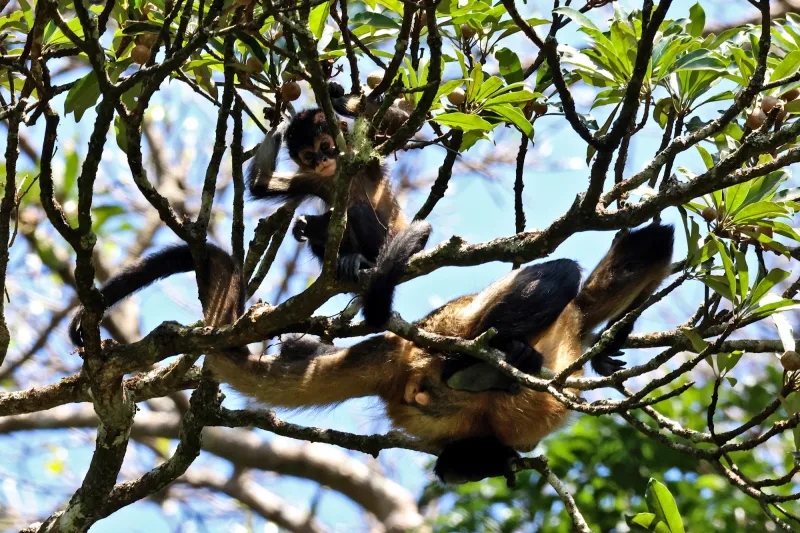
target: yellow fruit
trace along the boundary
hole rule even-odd
[[[414,110],[414,103],[404,98],[400,98],[398,103],[398,107],[402,110],[407,112],[408,113],[412,113]]]
[[[746,124],[750,129],[755,130],[759,129],[763,125],[767,118],[765,113],[759,107],[747,116]]]
[[[800,88],[796,88],[788,91],[781,95],[781,99],[788,102],[797,99],[800,94]]]
[[[783,353],[780,359],[782,365],[785,370],[789,371],[793,371],[800,370],[800,355],[796,351],[790,350]]]
[[[383,79],[384,72],[381,70],[377,70],[370,73],[367,78],[367,84],[370,89],[373,89],[380,84]]]
[[[758,234],[762,234],[770,238],[770,239],[773,238],[774,234],[773,228],[769,227],[766,227],[758,226],[757,229]]]
[[[780,104],[781,102],[776,96],[767,95],[763,97],[760,107],[762,111],[766,113],[772,110],[775,106]]]
[[[131,52],[131,57],[136,64],[143,65],[149,60],[151,53],[151,48],[142,44],[137,44]]]
[[[706,207],[702,212],[701,214],[704,219],[709,223],[716,219],[717,215],[717,214],[716,210],[712,207]]]
[[[465,100],[465,94],[463,90],[459,88],[454,89],[447,97],[449,102],[454,105],[459,106],[464,104]]]
[[[259,73],[263,71],[264,65],[257,57],[251,57],[247,60],[246,64],[253,72]]]
[[[280,93],[282,99],[286,101],[294,101],[298,99],[301,95],[301,91],[300,87],[297,83],[292,81],[284,84],[281,88]]]
[[[464,38],[468,39],[472,38],[477,34],[477,30],[469,25],[465,23],[460,26],[461,32]]]
[[[145,33],[137,35],[136,39],[136,43],[151,48],[155,43],[157,39],[157,34],[151,33]]]

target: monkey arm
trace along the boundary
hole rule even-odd
[[[257,199],[274,200],[305,199],[311,197],[321,198],[325,203],[330,203],[332,198],[332,180],[328,178],[323,178],[312,172],[302,170],[295,173],[275,172],[270,175],[260,174],[249,182],[249,188],[251,196]]]

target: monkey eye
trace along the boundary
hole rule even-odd
[[[322,142],[320,146],[320,149],[324,151],[328,151],[330,148],[330,144],[326,141],[324,142]]]

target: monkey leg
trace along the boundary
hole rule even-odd
[[[294,408],[331,405],[353,398],[388,394],[393,387],[402,387],[407,379],[402,360],[398,355],[401,340],[396,337],[373,337],[348,348],[338,348],[308,336],[304,336],[285,342],[280,353],[272,356],[235,357],[231,355],[213,355],[209,362],[213,371],[219,378],[240,392],[271,406]]]

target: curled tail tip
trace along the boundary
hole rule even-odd
[[[664,225],[657,223],[653,223],[641,228],[630,232],[623,236],[618,245],[623,253],[629,252],[635,254],[639,261],[646,263],[661,263],[671,261],[674,243],[674,226],[670,224]]]
[[[384,245],[379,256],[376,271],[371,281],[364,298],[363,312],[364,318],[368,325],[375,327],[382,327],[389,321],[393,307],[394,291],[405,272],[406,263],[416,253],[423,249],[430,235],[432,228],[430,224],[424,221],[415,221]]]

